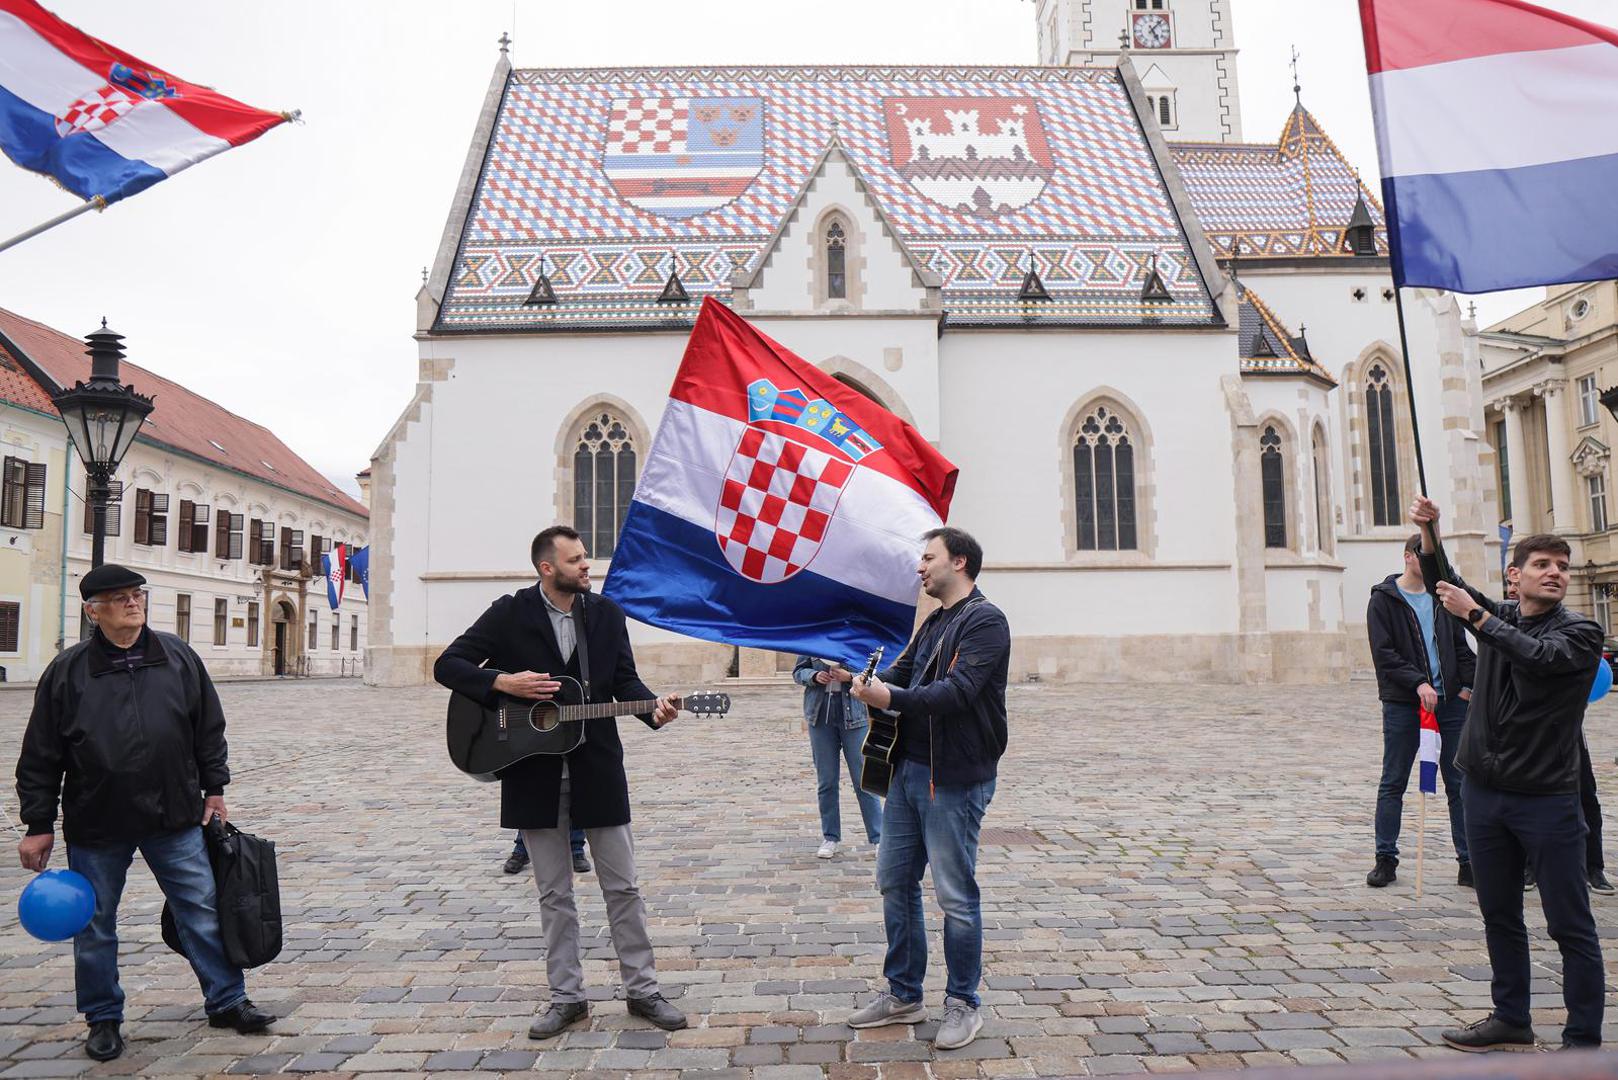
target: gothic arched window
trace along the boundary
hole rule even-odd
[[[1125,420],[1108,406],[1102,405],[1092,410],[1080,424],[1073,448],[1078,550],[1135,550],[1138,546],[1136,515],[1135,442]]]
[[[1288,546],[1286,517],[1285,470],[1282,439],[1274,424],[1265,427],[1260,437],[1260,467],[1265,537],[1265,545],[1269,548],[1284,548]]]
[[[1164,95],[1158,99],[1158,106],[1160,125],[1164,127],[1171,127],[1171,105],[1169,95]]]
[[[827,226],[825,234],[826,262],[826,298],[831,299],[845,299],[847,295],[846,262],[847,234],[840,220],[834,219]]]
[[[1333,550],[1334,530],[1335,523],[1333,519],[1325,431],[1318,425],[1313,432],[1311,443],[1311,455],[1317,531],[1317,550],[1327,554]]]
[[[592,413],[581,427],[574,449],[574,525],[592,557],[611,558],[635,488],[637,460],[633,437],[623,420],[609,412]]]
[[[1378,526],[1397,526],[1401,519],[1398,462],[1398,450],[1393,387],[1389,369],[1383,363],[1376,363],[1367,372],[1365,403],[1367,442],[1367,470],[1369,474],[1373,525]]]

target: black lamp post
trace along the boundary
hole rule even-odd
[[[119,364],[123,357],[122,336],[108,329],[104,318],[101,327],[87,336],[88,354],[92,359],[91,379],[53,395],[52,399],[85,466],[93,518],[92,569],[104,563],[106,516],[111,480],[153,406],[152,399],[119,382]]]
[[[1599,402],[1618,420],[1618,385],[1601,392],[1599,396]]]

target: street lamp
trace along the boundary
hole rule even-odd
[[[1618,420],[1618,385],[1601,392],[1599,396],[1599,402]]]
[[[51,397],[85,466],[88,479],[87,493],[93,511],[91,569],[101,566],[104,560],[106,517],[111,480],[153,406],[152,399],[119,382],[119,365],[123,355],[122,336],[108,329],[104,318],[101,327],[87,336],[88,354],[92,360],[91,378]]]

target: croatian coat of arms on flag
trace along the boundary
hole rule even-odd
[[[984,97],[899,97],[884,99],[885,118],[893,167],[923,196],[952,210],[980,218],[996,219],[1028,205],[1041,194],[1055,169],[1037,104],[1032,98],[1016,96]]]
[[[767,584],[784,581],[808,566],[820,549],[845,488],[862,458],[882,448],[878,441],[823,398],[810,399],[802,389],[780,390],[763,378],[748,386],[749,421],[731,458],[721,489],[714,532],[728,563],[745,578]]]
[[[160,100],[178,96],[178,92],[167,84],[166,80],[147,72],[139,72],[122,63],[113,63],[109,70],[107,84],[75,100],[54,119],[58,135],[64,138],[74,133],[100,130],[131,110],[142,100]]]
[[[617,194],[630,204],[665,218],[683,219],[717,209],[741,195],[761,171],[764,163],[764,99],[754,96],[716,97],[649,96],[616,99],[612,105],[602,167]]]

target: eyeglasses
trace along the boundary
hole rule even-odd
[[[111,594],[92,598],[91,603],[99,605],[126,606],[133,602],[138,605],[145,602],[146,594],[142,591],[134,591],[132,592]]]

